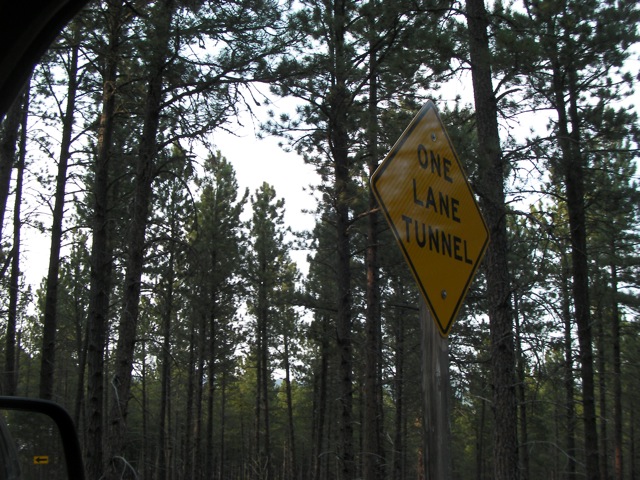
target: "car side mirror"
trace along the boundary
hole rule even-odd
[[[30,478],[45,478],[49,480],[84,479],[84,470],[81,450],[74,423],[66,410],[56,403],[43,400],[27,398],[0,396],[0,478],[8,480]]]

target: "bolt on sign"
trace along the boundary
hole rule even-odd
[[[370,185],[426,301],[442,336],[447,337],[488,245],[489,233],[472,192],[469,183],[433,103],[429,100],[415,117],[372,176]]]

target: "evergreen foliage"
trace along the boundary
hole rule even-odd
[[[96,0],[70,25],[35,70],[29,91],[4,119],[0,129],[0,393],[51,398],[70,410],[79,431],[89,478],[370,480],[422,478],[425,471],[420,298],[402,256],[371,198],[368,178],[427,96],[434,99],[493,231],[494,248],[471,288],[449,338],[452,478],[633,478],[639,466],[640,419],[636,381],[640,355],[640,193],[638,172],[637,63],[639,9],[635,1],[528,0],[492,3],[487,12],[472,13],[483,2],[411,1],[164,0],[151,2]],[[263,136],[274,136],[316,171],[314,228],[296,236],[284,216],[291,206],[266,181],[254,193],[241,188],[233,164],[215,146],[217,132],[254,120]],[[42,262],[51,266],[33,296],[23,277],[36,262],[22,244],[35,231],[53,241]],[[309,252],[305,265],[294,262],[296,247]],[[480,67],[486,75],[481,86],[471,80]],[[294,107],[279,112],[277,98]],[[302,188],[308,179],[289,178]]]

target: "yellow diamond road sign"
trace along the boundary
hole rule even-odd
[[[399,244],[442,335],[447,336],[488,245],[489,233],[454,149],[433,103],[429,101],[414,118],[372,177],[371,182],[374,194]]]

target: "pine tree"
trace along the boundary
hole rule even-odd
[[[12,172],[15,162],[17,145],[22,111],[24,102],[22,93],[14,101],[0,125],[0,242],[2,239],[2,234],[4,225],[4,221],[9,195]],[[3,251],[3,263],[1,271],[3,275],[7,268],[7,264]]]
[[[217,153],[206,159],[202,176],[198,177],[196,182],[200,190],[200,197],[196,205],[197,216],[190,230],[190,252],[188,260],[188,297],[192,305],[191,330],[198,333],[198,340],[192,340],[191,346],[194,350],[190,356],[189,365],[197,364],[197,370],[190,373],[195,377],[189,384],[193,391],[187,400],[187,410],[202,410],[201,402],[206,392],[207,414],[188,420],[186,445],[196,445],[195,452],[199,452],[201,442],[205,442],[207,450],[216,452],[205,462],[203,474],[208,477],[215,474],[213,460],[217,459],[218,471],[221,475],[228,468],[225,453],[225,415],[214,418],[214,388],[226,381],[226,373],[232,369],[236,339],[235,318],[245,291],[239,273],[244,267],[243,253],[245,249],[245,241],[240,216],[247,200],[248,192],[239,195],[237,182],[233,168],[221,154]],[[198,474],[190,469],[202,460],[202,456],[187,449],[186,474]],[[201,422],[206,420],[206,432],[193,439],[190,426],[194,423],[199,425],[198,433],[204,429]],[[218,425],[220,442],[214,451],[214,425]],[[224,386],[220,394],[219,404],[225,402]],[[203,393],[205,378],[209,390]]]
[[[55,341],[57,326],[57,311],[59,276],[59,267],[63,234],[63,225],[65,206],[65,195],[67,180],[67,173],[73,137],[74,117],[76,113],[76,97],[78,93],[78,81],[81,75],[79,63],[80,35],[80,25],[75,21],[70,28],[69,45],[69,56],[66,60],[68,87],[62,122],[62,134],[58,159],[58,168],[56,182],[51,233],[50,257],[47,278],[45,305],[43,323],[43,340],[40,376],[40,398],[51,400],[53,396],[55,364]]]
[[[23,191],[26,156],[26,146],[29,96],[28,91],[21,98],[22,104],[20,126],[20,138],[18,143],[17,156],[15,160],[17,171],[13,217],[13,225],[12,248],[9,256],[11,268],[9,278],[9,302],[7,316],[5,339],[5,356],[3,390],[4,394],[9,396],[16,395],[18,390],[18,367],[19,349],[16,335],[17,331],[18,310],[20,301],[20,277],[21,225],[21,208],[23,200],[22,190]]]
[[[101,72],[101,110],[98,121],[93,177],[89,187],[92,201],[88,203],[91,234],[89,301],[87,324],[87,390],[85,464],[87,476],[97,478],[103,475],[105,456],[103,451],[105,434],[105,398],[104,389],[105,359],[114,268],[113,254],[116,240],[112,199],[116,188],[111,187],[115,148],[114,142],[117,74],[118,68],[122,66],[119,54],[126,17],[123,10],[123,1],[107,2],[104,14],[106,21],[105,29],[104,66]]]
[[[638,212],[636,207],[640,200],[635,182],[630,181],[636,171],[626,145],[615,143],[601,152],[595,152],[593,166],[590,170],[588,202],[590,206],[588,213],[589,248],[597,270],[591,274],[592,282],[594,310],[598,316],[595,321],[599,328],[598,341],[599,349],[600,417],[613,425],[613,442],[608,441],[606,431],[601,427],[603,446],[600,451],[603,470],[608,470],[609,459],[613,459],[615,478],[624,478],[623,450],[623,435],[621,337],[621,316],[625,306],[619,297],[620,276],[634,260],[633,246],[637,239]],[[606,406],[607,392],[613,390],[613,408]],[[619,133],[621,129],[611,125],[605,130]],[[626,126],[633,123],[632,119],[624,116]],[[604,382],[610,379],[614,385],[612,390]],[[609,120],[616,119],[611,110]],[[609,344],[612,352],[606,355]],[[608,449],[612,442],[613,449]],[[609,367],[612,373],[606,372]],[[608,421],[612,416],[613,422]]]
[[[263,183],[252,198],[253,214],[250,226],[250,239],[251,247],[247,264],[248,302],[249,311],[255,318],[254,351],[252,355],[256,363],[256,439],[257,455],[256,462],[260,471],[264,472],[259,478],[272,479],[274,473],[271,425],[272,417],[270,401],[270,392],[272,381],[272,373],[275,363],[271,358],[270,350],[279,329],[276,323],[286,310],[286,305],[278,304],[285,299],[281,294],[281,290],[292,283],[290,277],[288,247],[285,239],[286,231],[284,227],[284,200],[276,198],[276,192],[269,184]]]
[[[466,0],[466,11],[469,34],[469,48],[476,114],[479,148],[478,156],[480,164],[478,187],[481,203],[491,238],[485,260],[489,314],[491,325],[491,362],[493,374],[495,435],[494,440],[494,474],[497,479],[511,479],[517,477],[518,463],[517,420],[515,387],[515,360],[510,276],[507,261],[508,242],[506,224],[506,210],[504,184],[507,170],[500,143],[497,104],[492,82],[492,65],[488,36],[488,16],[482,0]]]
[[[582,381],[584,432],[587,478],[597,478],[600,473],[596,419],[594,375],[592,341],[588,256],[588,241],[586,225],[586,173],[589,162],[590,135],[585,126],[585,119],[622,95],[631,78],[621,70],[629,53],[628,49],[638,38],[637,28],[638,10],[635,2],[620,2],[616,4],[593,2],[526,1],[529,31],[538,39],[532,62],[526,62],[527,81],[536,103],[552,106],[555,114],[552,127],[560,154],[553,168],[563,180],[570,225],[571,240],[574,314],[578,332]]]

